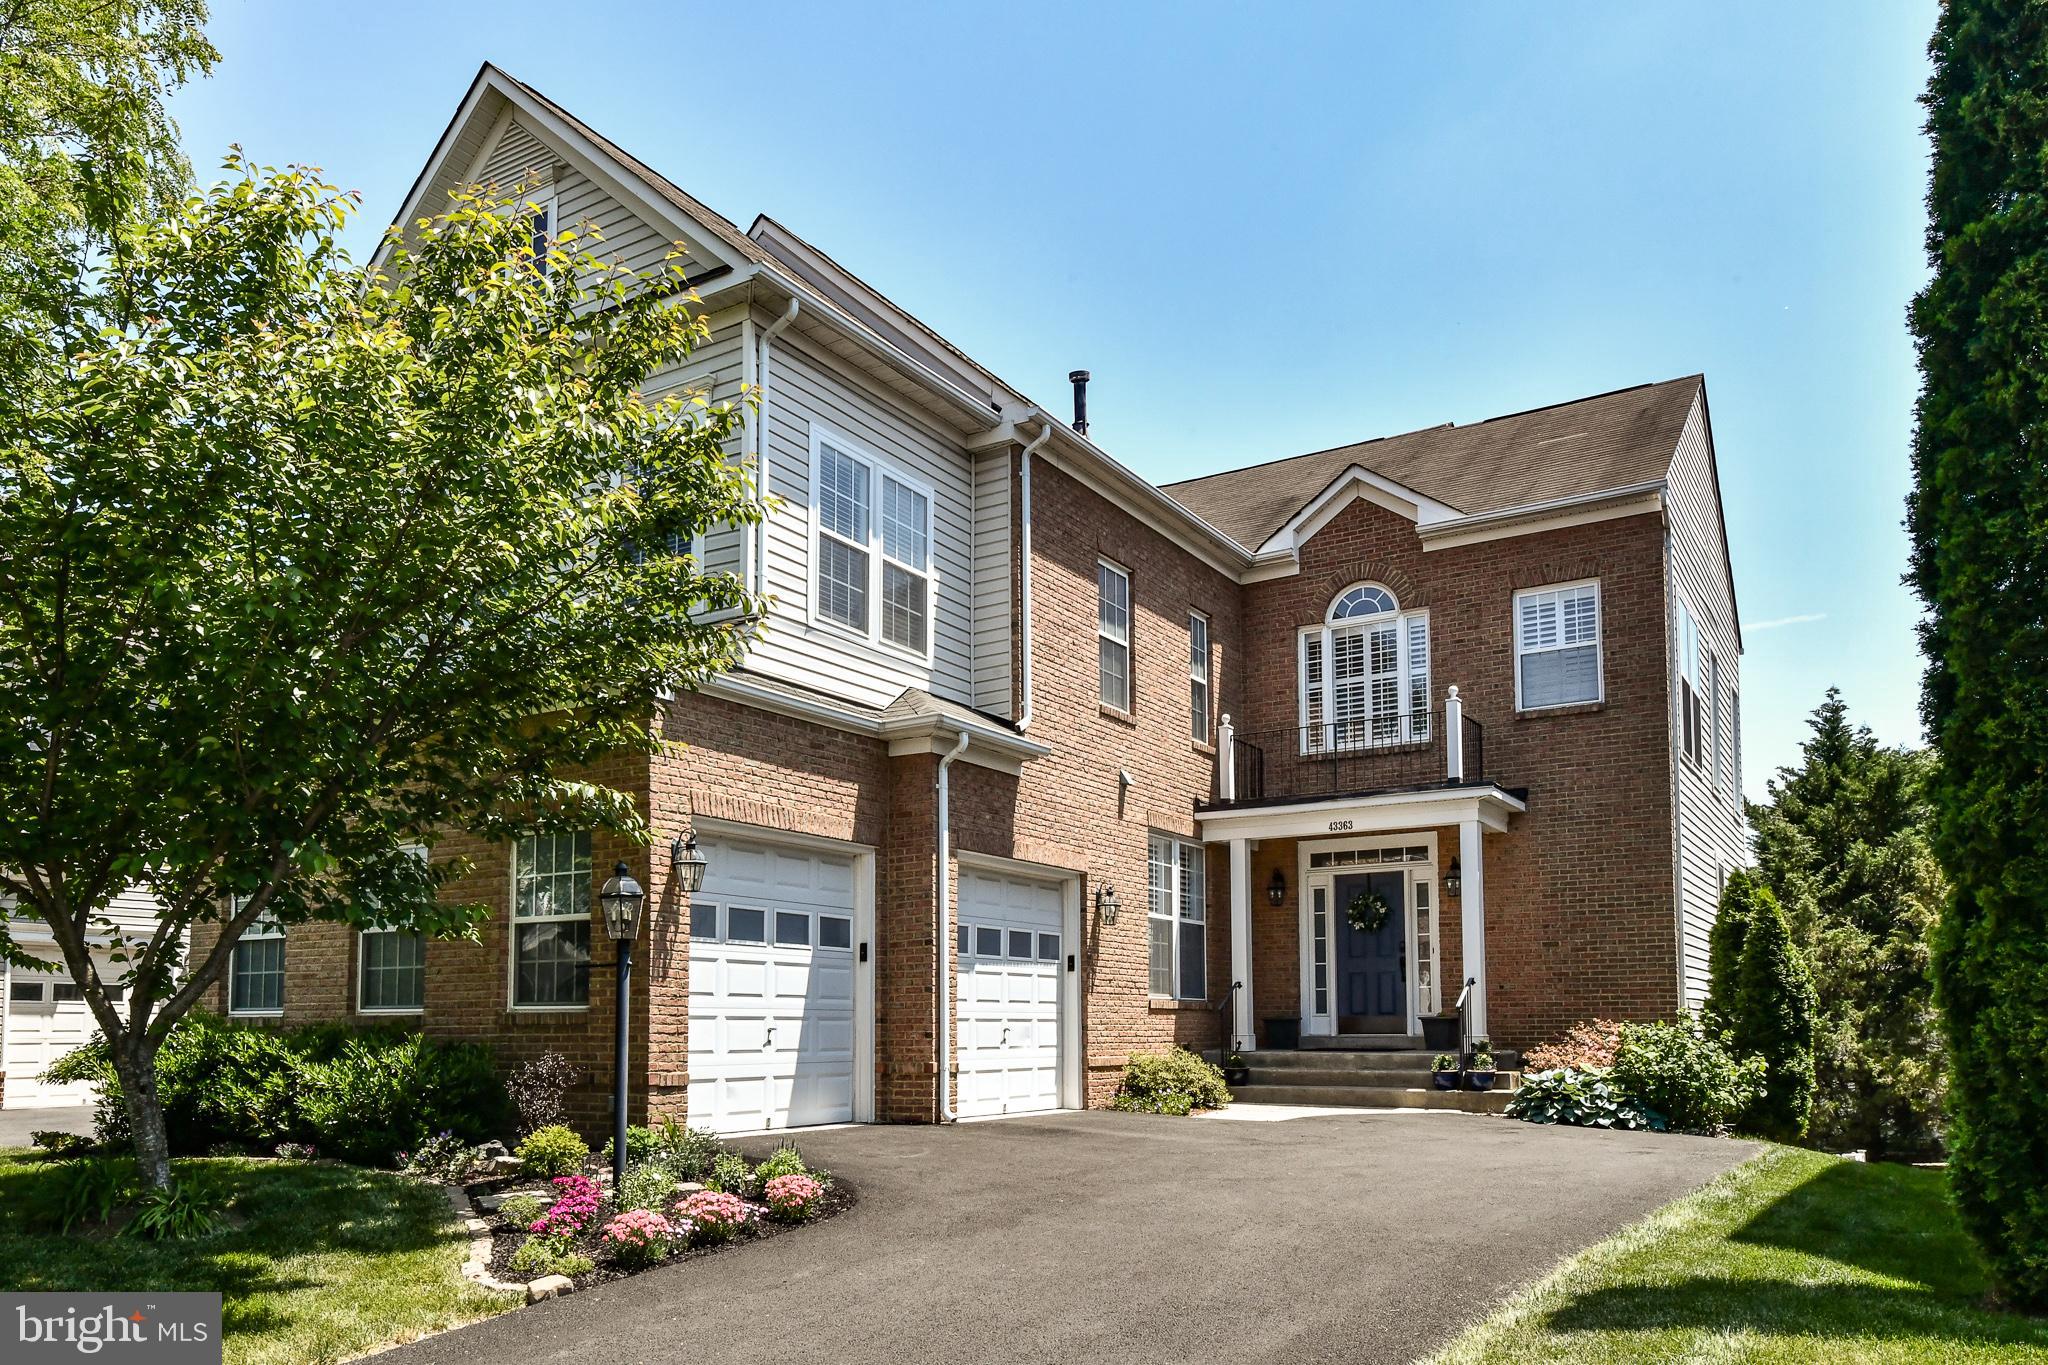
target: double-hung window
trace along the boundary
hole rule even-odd
[[[1131,656],[1131,594],[1129,572],[1107,560],[1099,560],[1098,567],[1099,696],[1102,704],[1115,711],[1129,713],[1133,710]]]
[[[360,931],[358,949],[357,1009],[365,1013],[418,1013],[423,1009],[425,976],[424,937],[416,930],[371,926]],[[428,857],[425,847],[408,845],[407,852],[423,861]]]
[[[1603,697],[1599,585],[1596,581],[1546,587],[1516,593],[1514,600],[1518,709],[1525,711],[1600,701]]]
[[[1191,611],[1189,615],[1191,737],[1197,744],[1208,744],[1211,739],[1210,710],[1210,662],[1209,621],[1201,612]]]
[[[574,1008],[588,1005],[591,950],[591,836],[586,832],[563,834],[536,834],[520,837],[514,849],[512,1003],[515,1008]]]
[[[1206,997],[1206,881],[1203,845],[1154,833],[1149,846],[1148,905],[1150,995],[1198,1000]]]
[[[1339,594],[1328,609],[1324,624],[1301,631],[1299,639],[1301,750],[1306,753],[1403,744],[1430,737],[1430,657],[1428,616],[1422,611],[1402,612],[1392,591],[1378,584],[1358,584]]]
[[[814,615],[818,620],[921,658],[929,657],[931,645],[933,512],[931,491],[838,437],[814,430],[812,443],[815,534]]]
[[[285,974],[285,931],[266,913],[245,929],[232,951],[229,974],[229,1014],[234,1015],[274,1016],[283,1013]],[[239,901],[232,901],[231,912],[239,910]]]

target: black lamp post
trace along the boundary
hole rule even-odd
[[[622,1188],[627,1158],[627,1113],[629,997],[633,946],[638,932],[640,915],[646,899],[644,888],[629,874],[628,864],[621,860],[615,864],[614,875],[605,882],[599,895],[607,934],[618,946],[618,973],[616,997],[614,1124],[613,1159],[614,1192]]]

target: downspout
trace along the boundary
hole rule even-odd
[[[1686,971],[1685,916],[1685,848],[1682,737],[1685,720],[1677,684],[1681,644],[1676,631],[1678,599],[1675,574],[1673,536],[1667,515],[1664,539],[1664,568],[1666,579],[1666,611],[1664,625],[1666,649],[1666,701],[1669,736],[1667,754],[1671,776],[1672,854],[1671,866],[1674,884],[1674,951],[1676,962],[1676,1007],[1682,1012],[1685,1006]]]
[[[1049,440],[1054,426],[1041,410],[1034,408],[1032,414],[1041,424],[1041,432],[1023,448],[1020,496],[1020,536],[1021,558],[1020,581],[1021,705],[1015,728],[1020,735],[1028,731],[1033,716],[1031,587],[1032,583],[1032,459],[1035,452]]]
[[[754,576],[755,592],[765,594],[767,525],[766,512],[772,489],[770,451],[772,435],[769,419],[771,404],[771,356],[773,339],[797,319],[801,301],[793,295],[785,312],[762,331],[759,340],[758,378],[759,394],[756,416],[759,432],[757,447],[757,497],[763,509],[763,518],[756,528]]]
[[[949,768],[968,746],[971,736],[963,729],[953,748],[939,759],[936,782],[938,971],[935,1034],[937,1061],[937,1085],[940,1123],[953,1121],[950,1069],[953,960],[953,937],[951,916]]]

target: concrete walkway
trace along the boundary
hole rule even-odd
[[[1096,1361],[1373,1362],[1412,1359],[1439,1346],[1517,1285],[1754,1153],[1752,1143],[1536,1126],[1465,1114],[1356,1113],[1268,1122],[1211,1122],[1093,1112],[939,1127],[865,1127],[798,1134],[806,1158],[858,1186],[860,1205],[815,1229],[657,1271],[490,1320],[380,1357],[380,1365],[639,1361],[864,1365],[868,1362]]]

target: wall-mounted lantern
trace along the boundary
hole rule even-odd
[[[1446,895],[1453,897],[1459,897],[1461,893],[1461,871],[1459,858],[1454,856],[1449,869],[1444,878],[1443,888]]]
[[[1286,893],[1286,881],[1282,870],[1275,866],[1267,887],[1267,896],[1270,904],[1277,907],[1284,903]]]
[[[674,876],[679,890],[686,895],[693,895],[701,888],[708,861],[699,849],[694,830],[687,837],[679,836],[672,840],[670,852]]]
[[[1104,884],[1097,889],[1095,898],[1097,915],[1100,922],[1105,925],[1115,924],[1122,908],[1114,885]]]

